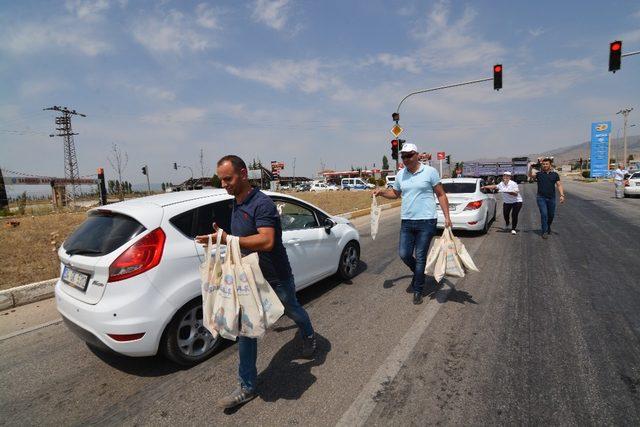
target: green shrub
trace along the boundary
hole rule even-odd
[[[583,170],[582,172],[582,176],[585,178],[589,178],[590,176],[590,170]]]

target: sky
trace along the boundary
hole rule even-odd
[[[613,137],[621,127],[620,108],[634,107],[628,122],[640,124],[640,55],[623,58],[620,72],[607,72],[609,42],[622,39],[624,53],[640,49],[640,1],[397,1],[393,0],[333,1],[258,0],[254,1],[165,1],[101,0],[19,1],[0,0],[0,166],[8,176],[14,171],[33,175],[64,176],[62,138],[53,138],[55,113],[41,109],[59,104],[87,115],[72,118],[80,175],[93,175],[98,167],[104,167],[108,180],[116,177],[108,159],[115,143],[129,157],[123,178],[134,183],[146,182],[140,167],[148,165],[152,182],[179,182],[191,176],[188,168],[173,169],[173,162],[192,168],[195,175],[213,175],[218,157],[235,153],[247,160],[284,161],[284,175],[294,175],[313,176],[323,167],[339,170],[355,167],[380,167],[383,155],[390,157],[392,115],[403,96],[412,91],[492,76],[492,64],[504,64],[503,89],[497,93],[490,82],[409,97],[400,110],[403,138],[425,152],[445,151],[454,161],[536,153],[589,140],[591,121],[613,120]],[[200,151],[204,153],[204,168],[200,164]]]

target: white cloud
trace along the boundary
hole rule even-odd
[[[56,47],[62,48],[67,52],[74,52],[89,56],[95,56],[112,50],[111,44],[97,36],[91,27],[66,18],[60,18],[47,23],[39,22],[24,23],[18,27],[7,27],[4,32],[0,33],[0,49],[19,55],[36,54],[43,50],[49,50]]]
[[[219,21],[216,14],[213,9],[209,8],[206,3],[202,3],[197,6],[196,10],[196,14],[197,18],[196,20],[197,24],[204,28],[211,29],[220,29]]]
[[[23,82],[20,87],[20,92],[22,96],[27,97],[34,97],[45,94],[53,92],[59,90],[68,86],[66,83],[62,83],[59,79],[47,78],[41,80],[36,80]]]
[[[279,60],[273,61],[265,65],[256,65],[249,67],[243,68],[232,66],[225,66],[224,69],[229,73],[237,77],[262,83],[279,90],[284,90],[294,88],[301,90],[306,93],[313,93],[339,85],[340,83],[339,79],[331,74],[327,66],[319,59],[298,61],[290,60]]]
[[[557,68],[562,69],[581,71],[591,71],[596,68],[593,62],[593,58],[582,58],[584,59],[562,60],[557,60],[551,63],[551,65]]]
[[[392,68],[395,70],[404,70],[408,72],[417,74],[421,72],[421,68],[418,64],[418,58],[411,56],[402,56],[386,53],[381,53],[366,61],[365,60],[365,65],[371,65],[375,63],[379,63]]]
[[[67,10],[80,20],[93,21],[99,20],[102,16],[102,12],[108,9],[110,5],[108,0],[67,0],[65,4]]]
[[[193,107],[184,107],[167,112],[163,112],[146,115],[140,118],[141,122],[159,125],[169,125],[177,123],[183,123],[181,124],[201,122],[208,113],[208,109]]]
[[[633,30],[623,34],[623,35],[618,39],[623,41],[623,48],[625,43],[627,45],[632,42],[634,43],[640,41],[640,29],[636,29],[638,30]]]
[[[137,21],[132,30],[133,38],[148,50],[154,53],[162,53],[167,52],[180,53],[186,50],[193,52],[203,51],[215,47],[216,44],[208,32],[197,29],[197,24],[200,20],[199,26],[213,25],[212,16],[207,9],[204,15],[200,14],[195,20],[176,10],[171,10],[163,16],[153,16]]]
[[[253,6],[252,19],[256,22],[260,22],[274,29],[279,30],[283,29],[288,19],[289,9],[289,0],[256,0]]]
[[[155,100],[168,101],[172,101],[176,99],[176,94],[172,91],[156,87],[147,86],[139,85],[127,85],[128,89],[129,89],[150,99]]]
[[[541,27],[539,27],[532,29],[528,29],[528,33],[533,37],[538,37],[546,32],[546,30],[545,29]]]
[[[426,24],[421,25],[420,29],[413,32],[413,37],[426,47],[418,51],[419,58],[428,66],[437,69],[459,67],[497,62],[505,52],[504,48],[498,43],[485,40],[482,36],[473,30],[473,22],[477,14],[473,8],[466,7],[461,17],[456,20],[450,19],[450,7],[448,2],[442,1],[436,4],[428,16]],[[442,58],[448,58],[444,62]],[[421,29],[426,27],[426,31]]]

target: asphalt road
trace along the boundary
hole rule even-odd
[[[37,424],[200,425],[281,425],[288,424],[321,425],[344,423],[378,425],[471,424],[639,424],[640,420],[640,315],[637,308],[640,303],[638,250],[640,246],[640,199],[612,200],[613,190],[599,185],[566,183],[568,202],[558,209],[554,235],[546,241],[539,237],[533,185],[525,185],[525,203],[521,215],[521,233],[516,236],[501,232],[501,214],[487,236],[461,235],[481,271],[440,288],[431,282],[425,304],[415,307],[405,290],[411,278],[397,255],[398,210],[385,211],[375,243],[367,235],[366,218],[358,220],[363,236],[362,272],[349,284],[329,279],[299,293],[320,336],[318,356],[312,362],[295,359],[299,343],[293,323],[285,318],[259,343],[259,397],[236,411],[222,412],[213,407],[217,398],[235,387],[238,349],[231,343],[208,361],[192,369],[180,369],[158,357],[135,359],[94,353],[58,323],[0,340],[0,424],[13,425]]]

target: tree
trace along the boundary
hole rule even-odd
[[[117,191],[118,191],[120,200],[124,200],[124,195],[122,187],[120,184],[122,181],[122,175],[126,169],[128,162],[128,155],[126,152],[122,152],[115,142],[112,146],[112,150],[110,155],[108,156],[108,160],[114,170],[117,174],[118,178]]]
[[[212,178],[212,186],[215,188],[220,188],[222,187],[220,178],[216,175],[218,174],[214,174],[214,175]]]
[[[166,184],[164,182],[161,184],[161,188],[164,193],[166,189]]]
[[[112,180],[108,180],[108,190],[110,194],[116,193],[115,192],[115,182]]]
[[[634,160],[634,156],[633,154],[629,154],[627,160],[627,162],[633,161]]]
[[[383,155],[382,162],[382,169],[384,170],[388,170],[389,168],[389,164],[388,159],[386,155]]]

